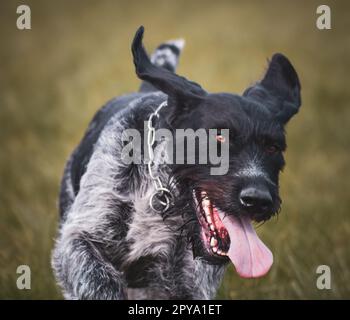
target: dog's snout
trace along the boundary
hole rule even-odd
[[[268,189],[260,187],[249,187],[245,188],[240,192],[239,199],[243,207],[250,210],[259,212],[268,210],[272,205],[272,197]]]

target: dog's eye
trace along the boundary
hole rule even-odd
[[[223,143],[227,140],[226,139],[223,135],[218,135],[217,134],[216,139],[219,143]]]
[[[265,149],[267,153],[272,154],[274,154],[280,151],[280,148],[276,145],[270,145],[266,146],[266,149]]]

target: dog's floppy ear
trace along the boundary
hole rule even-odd
[[[175,106],[178,108],[184,109],[200,102],[207,93],[197,83],[190,81],[183,77],[177,75],[165,69],[152,64],[143,46],[142,41],[144,31],[144,27],[140,26],[136,33],[132,45],[132,51],[137,77],[150,83],[155,87],[168,95],[168,103]]]
[[[246,90],[243,95],[261,103],[273,113],[274,113],[279,120],[284,123],[288,122],[291,117],[298,112],[301,104],[301,96],[300,94],[301,88],[298,76],[294,68],[288,59],[283,55],[278,53],[273,55],[265,75],[263,79],[254,86]]]

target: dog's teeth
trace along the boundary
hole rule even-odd
[[[210,206],[210,201],[206,193],[204,192],[201,193],[202,199],[202,204],[203,208],[209,208]]]
[[[213,247],[212,249],[215,254],[218,250],[218,247]]]
[[[210,227],[211,231],[215,231],[215,228],[213,224],[210,224]]]
[[[210,245],[213,247],[215,247],[216,246],[218,242],[217,239],[216,239],[213,237],[211,237]]]
[[[227,253],[226,253],[220,249],[218,249],[217,252],[217,254],[224,256],[227,256]]]
[[[219,255],[226,256],[227,254],[223,251],[219,249],[217,252]]]
[[[210,202],[205,200],[203,201],[202,202],[202,206],[206,213],[206,214],[210,214],[209,207],[210,209]]]
[[[208,196],[205,194],[204,196],[202,193],[202,203],[204,204],[208,204],[209,206],[210,202]]]

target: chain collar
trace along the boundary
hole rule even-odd
[[[149,202],[150,207],[155,211],[160,213],[168,209],[173,199],[173,195],[168,188],[164,187],[159,177],[159,174],[155,174],[153,170],[154,162],[154,152],[153,147],[155,143],[155,128],[153,124],[154,119],[159,117],[159,112],[163,107],[167,106],[167,101],[163,101],[157,108],[154,112],[150,114],[147,125],[148,127],[147,143],[149,160],[147,166],[149,175],[153,182],[155,190],[151,196]],[[158,208],[154,207],[156,199],[158,202]]]

